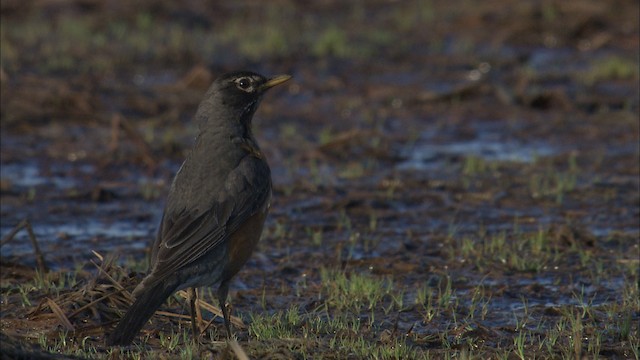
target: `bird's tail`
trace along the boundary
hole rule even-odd
[[[120,345],[122,346],[131,344],[133,340],[141,329],[155,312],[174,291],[177,288],[171,286],[167,287],[161,282],[155,286],[142,292],[128,310],[115,329],[107,339],[107,345]]]

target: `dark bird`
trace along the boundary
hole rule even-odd
[[[199,106],[195,118],[200,128],[193,148],[177,173],[170,188],[159,230],[151,251],[149,273],[132,292],[136,299],[107,340],[108,345],[128,345],[164,301],[175,292],[182,289],[218,285],[217,295],[223,313],[227,336],[231,336],[229,313],[226,304],[230,281],[250,257],[260,238],[264,222],[269,210],[272,185],[269,166],[252,133],[251,121],[262,97],[267,90],[290,79],[290,75],[280,75],[269,79],[252,72],[243,71],[225,74],[213,82]]]

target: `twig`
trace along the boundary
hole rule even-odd
[[[190,315],[181,314],[173,312],[161,310],[157,310],[155,314],[167,317],[177,318],[185,320],[189,320],[191,318]]]
[[[97,299],[92,301],[81,307],[72,313],[68,315],[68,318],[72,318],[81,312],[97,303],[101,302],[101,301],[110,297],[122,291],[120,291],[113,293],[109,293]]]
[[[246,353],[243,349],[235,339],[228,341],[229,346],[233,351],[239,360],[249,360],[249,358]]]
[[[69,331],[75,331],[75,329],[71,322],[69,320],[65,315],[63,311],[58,305],[56,302],[49,298],[47,298],[47,304],[55,315],[57,316],[61,324]]]
[[[24,219],[8,234],[3,238],[0,244],[0,247],[3,246],[14,238],[15,236],[21,229],[26,228],[28,235],[34,249],[38,270],[43,274],[49,272],[49,270],[45,262],[43,253],[42,253],[38,244],[37,239],[33,231],[32,225],[30,223],[28,219]]]
[[[96,264],[92,259],[91,262],[102,274],[106,276],[109,281],[121,292],[122,292],[125,297],[131,302],[135,300],[132,295],[109,274],[100,266]]]

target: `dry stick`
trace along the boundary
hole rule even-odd
[[[5,236],[0,243],[0,246],[3,246],[15,237],[15,236],[24,226],[24,224],[25,220],[22,220],[18,225],[14,227],[14,229]]]
[[[90,260],[91,263],[120,291],[126,291],[124,287],[119,283],[109,274],[108,274],[106,270],[102,268],[102,267],[92,260]]]
[[[45,263],[44,256],[39,247],[37,240],[33,231],[32,226],[28,220],[24,220],[26,221],[26,226],[29,237],[33,245],[36,255],[36,260],[38,265],[39,271],[46,274],[49,270]]]
[[[239,360],[249,360],[249,358],[246,353],[236,340],[235,339],[233,340],[229,340],[228,344],[235,354]]]
[[[27,315],[28,316],[30,317],[35,315],[36,314],[41,310],[43,306],[46,301],[46,299],[42,299],[38,304],[38,306],[34,309],[28,312]]]
[[[122,291],[118,290],[120,291],[113,293],[109,293],[97,299],[90,302],[68,315],[68,318],[72,318],[79,314],[79,313],[101,301],[115,295]]]
[[[101,254],[94,250],[92,250],[92,252],[94,255],[95,256],[102,262],[104,262],[104,258]]]
[[[2,240],[0,246],[4,245],[14,238],[15,236],[21,229],[26,228],[28,235],[34,249],[38,270],[43,274],[48,272],[49,270],[45,262],[43,254],[41,251],[29,220],[24,219],[8,234]]]
[[[114,279],[108,275],[104,269],[92,260],[91,259],[91,263],[99,269],[103,273],[107,275],[110,279],[110,280],[118,290],[118,291],[106,294],[90,302],[79,308],[75,311],[68,315],[67,318],[72,318],[74,317],[86,309],[91,307],[105,299],[110,297],[119,293],[124,293],[124,296],[130,298],[128,293],[120,284],[116,283]],[[93,249],[92,252],[100,261],[104,262],[104,257]]]
[[[122,292],[123,294],[127,299],[128,300],[132,302],[135,300],[131,294],[121,285],[112,277],[100,266],[97,264],[92,260],[90,262],[101,272],[105,275],[110,282],[120,291],[118,292]]]
[[[190,319],[190,315],[181,314],[173,312],[161,310],[159,310],[154,313],[157,315],[159,315],[172,318],[176,318],[185,320],[189,320]]]
[[[58,318],[63,326],[69,331],[75,331],[75,329],[71,322],[69,320],[65,315],[63,311],[58,305],[57,303],[49,298],[47,298],[47,303],[50,308],[52,311]]]
[[[134,301],[133,296],[109,274],[99,265],[92,260],[90,262],[104,275],[108,278],[108,279],[118,291],[114,293],[108,294],[99,299],[92,302],[93,303],[116,294],[121,293],[129,300],[132,302]],[[174,313],[160,310],[155,312],[157,315],[161,315],[169,317],[175,317],[183,319],[190,319],[190,316]],[[71,316],[74,316],[83,309],[88,307],[92,303],[90,303],[75,311]],[[95,251],[92,251],[97,258],[102,261],[104,260],[103,256]],[[184,298],[189,298],[189,296],[184,290],[179,291],[180,295]]]

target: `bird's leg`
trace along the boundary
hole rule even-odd
[[[220,285],[218,292],[218,298],[221,310],[222,310],[223,314],[225,327],[227,332],[227,338],[230,339],[232,338],[231,328],[230,321],[229,310],[226,303],[227,298],[229,289],[229,285],[228,282],[224,281]]]
[[[196,319],[198,326],[199,331],[203,323],[203,319],[202,316],[201,307],[197,305],[197,301],[199,290],[198,292],[198,288],[194,288],[194,290],[196,297],[196,303],[195,301],[196,306],[195,311],[196,315]]]
[[[192,328],[194,339],[195,342],[199,335],[198,327],[196,321],[196,303],[197,295],[196,288],[192,286],[190,293],[190,309]]]

